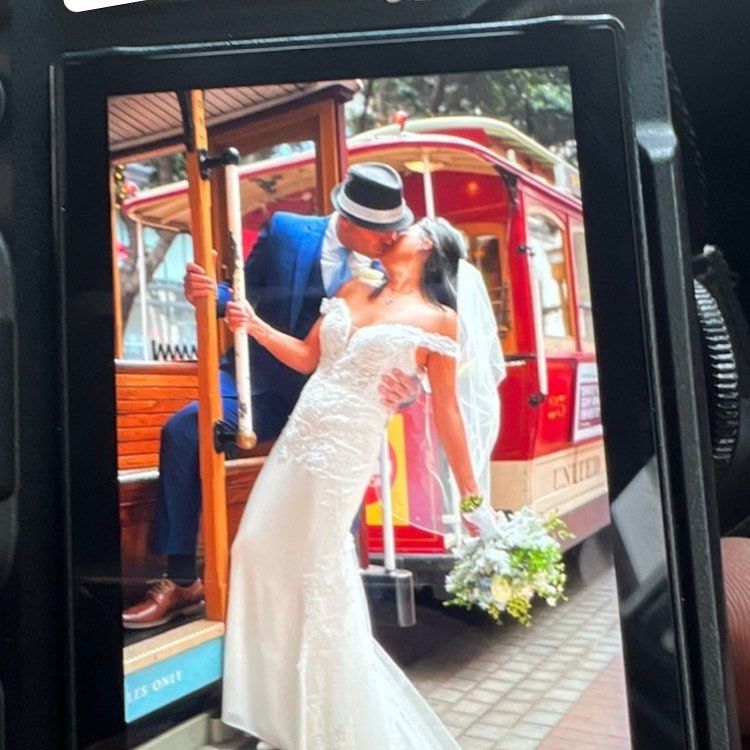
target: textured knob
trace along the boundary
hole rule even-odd
[[[701,282],[694,280],[694,291],[699,321],[703,335],[707,392],[710,406],[713,458],[719,465],[731,464],[738,443],[740,431],[740,415],[741,387],[737,361],[730,332],[724,316],[717,300]]]

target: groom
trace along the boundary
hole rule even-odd
[[[377,259],[393,244],[399,232],[413,223],[413,214],[404,202],[402,181],[397,171],[385,164],[369,163],[354,165],[331,196],[336,212],[326,217],[305,216],[276,212],[265,226],[245,264],[246,295],[259,316],[275,327],[298,338],[304,338],[318,317],[321,298],[334,296],[343,283],[355,276],[372,279],[383,275]],[[203,598],[203,584],[196,574],[195,550],[201,506],[198,449],[197,405],[196,401],[174,414],[161,430],[159,493],[156,516],[154,551],[167,556],[166,576],[150,589],[143,600],[123,612],[123,627],[137,629],[158,626],[198,604]],[[253,426],[259,441],[274,440],[283,429],[307,377],[283,365],[254,340],[250,339]],[[217,297],[217,315],[222,316],[232,293],[229,283],[216,284],[198,264],[189,263],[186,270],[184,290],[187,300],[194,306],[200,298]],[[220,383],[224,420],[236,430],[238,419],[234,350],[230,348],[220,363]],[[398,370],[383,378],[380,388],[382,399],[393,410],[417,397],[419,385]]]

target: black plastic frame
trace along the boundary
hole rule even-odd
[[[85,52],[64,57],[53,70],[58,261],[63,285],[62,308],[68,524],[73,595],[71,624],[76,746],[87,749],[95,741],[123,737],[118,523],[115,436],[111,262],[106,252],[110,235],[106,116],[107,95],[197,87],[208,88],[243,84],[563,65],[570,69],[582,181],[610,490],[620,540],[616,560],[633,741],[635,748],[729,747],[733,732],[724,711],[710,713],[705,688],[724,682],[721,629],[705,632],[710,623],[689,607],[697,601],[683,588],[701,554],[713,555],[712,541],[690,529],[692,508],[675,476],[675,466],[700,454],[702,447],[688,431],[670,446],[663,437],[679,424],[666,389],[676,381],[693,394],[698,390],[691,372],[667,374],[659,336],[666,325],[690,352],[691,317],[680,296],[680,281],[663,277],[664,267],[682,268],[668,240],[658,245],[658,254],[647,254],[646,239],[668,230],[668,213],[659,212],[659,172],[650,173],[652,192],[646,194],[649,211],[644,216],[638,186],[638,150],[627,107],[621,32],[616,21],[600,17],[473,25]],[[633,538],[640,540],[652,563],[645,576],[633,554]],[[712,690],[714,706],[730,702],[725,691]],[[706,591],[711,611],[720,611],[717,591]],[[653,288],[673,290],[654,305]],[[718,645],[712,653],[702,648],[710,635]],[[702,475],[701,488],[711,496]]]

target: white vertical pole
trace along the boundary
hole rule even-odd
[[[139,285],[141,329],[142,329],[142,352],[143,358],[146,362],[151,359],[148,342],[147,287],[145,261],[145,253],[143,237],[143,226],[140,221],[136,221],[136,242]]]
[[[535,253],[544,253],[544,248],[529,245],[527,253],[531,290],[534,329],[535,333],[537,354],[537,370],[540,394],[545,397],[548,393],[547,363],[543,319],[543,311],[540,290],[541,280],[536,270]]]
[[[425,207],[427,217],[431,218],[435,218],[435,203],[432,176],[431,165],[428,154],[424,153],[422,156],[423,170],[423,184]]]
[[[234,258],[233,295],[235,300],[244,300],[246,296],[242,239],[242,225],[239,168],[239,153],[234,149],[230,149],[227,153],[228,158],[225,167],[225,174],[227,209],[227,221],[230,242]],[[254,433],[252,415],[249,349],[247,333],[240,329],[234,335],[236,385],[238,397],[238,431],[236,441],[241,448],[250,449],[256,444],[256,437]]]
[[[452,526],[457,544],[461,541],[462,535],[464,530],[461,518],[460,505],[460,499],[458,491],[448,469],[449,473],[449,477],[447,485],[448,503],[448,517],[454,519]],[[436,213],[434,187],[432,176],[432,164],[427,153],[422,153],[423,177],[423,187],[426,216],[430,218],[436,218]]]
[[[395,554],[395,540],[390,475],[389,443],[386,429],[383,435],[381,446],[379,461],[381,492],[382,520],[383,535],[384,565],[386,571],[392,571],[396,569]]]

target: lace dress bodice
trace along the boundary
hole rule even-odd
[[[342,298],[323,299],[320,310],[325,316],[320,329],[320,359],[318,367],[305,386],[276,447],[283,456],[303,462],[310,473],[332,480],[341,479],[372,469],[378,446],[390,413],[380,401],[378,389],[382,376],[396,368],[411,376],[417,373],[416,352],[421,346],[450,357],[458,355],[458,344],[452,339],[409,324],[393,323],[380,323],[357,328],[353,327],[349,307]]]

